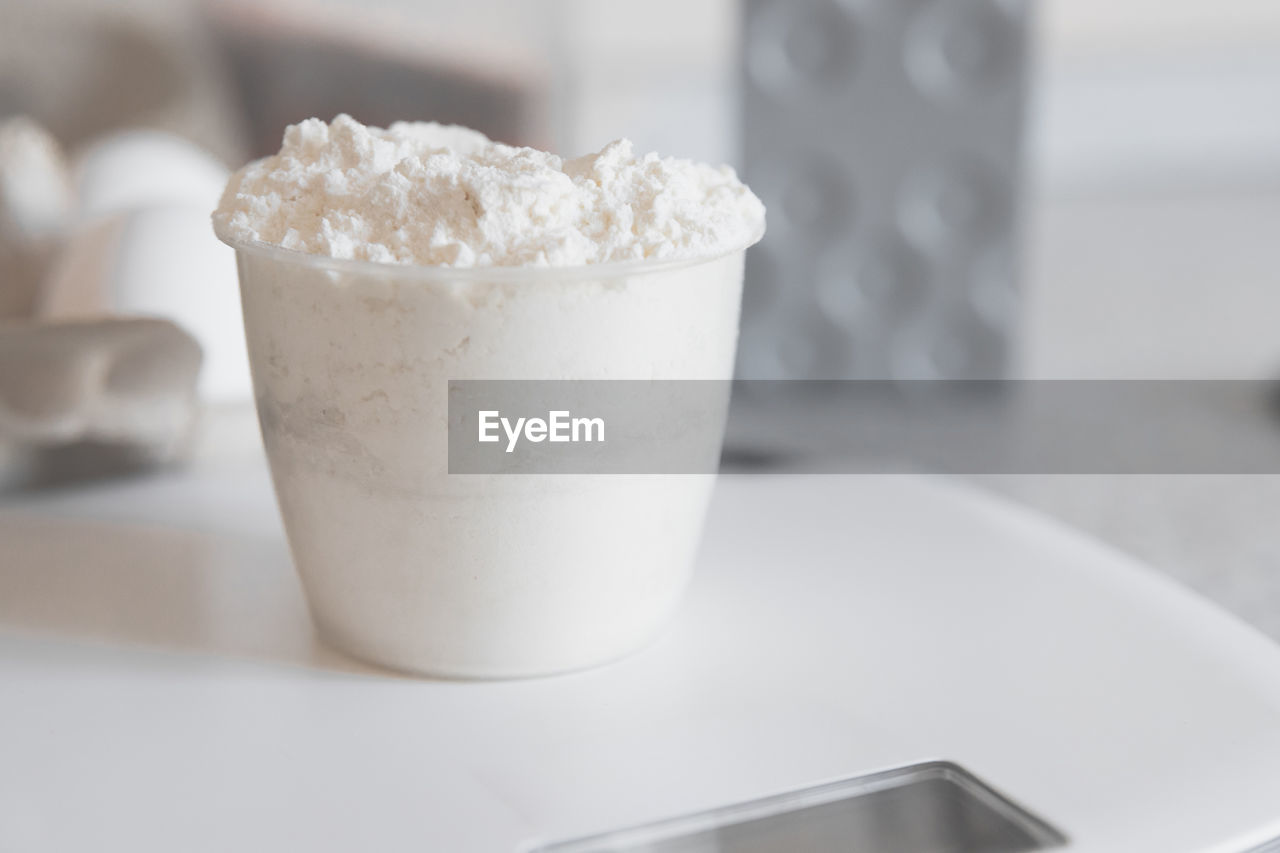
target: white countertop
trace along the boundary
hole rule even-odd
[[[1280,679],[1280,647],[1148,570],[1039,519],[942,482],[912,477],[722,477],[691,597],[670,629],[650,648],[613,666],[559,678],[483,684],[401,678],[349,661],[316,642],[292,572],[249,418],[214,419],[205,451],[187,471],[6,501],[0,508],[0,755],[0,849],[216,850],[247,849],[509,850],[936,757],[954,760],[1067,833],[1072,851],[1235,852],[1280,834]]]

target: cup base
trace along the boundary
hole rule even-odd
[[[498,666],[418,659],[412,660],[400,655],[386,653],[354,638],[328,624],[313,612],[312,620],[321,641],[338,652],[361,662],[404,675],[427,679],[472,682],[528,679],[577,673],[616,663],[642,651],[658,639],[669,628],[679,604],[666,613],[644,634],[630,643],[573,659],[531,661],[523,665]]]

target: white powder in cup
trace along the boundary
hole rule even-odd
[[[308,253],[392,263],[455,266],[576,266],[614,261],[688,259],[715,255],[743,245],[763,228],[764,206],[730,169],[649,154],[636,157],[628,140],[617,140],[596,153],[568,161],[547,152],[495,143],[473,130],[430,123],[396,123],[386,130],[368,127],[343,114],[328,124],[314,118],[288,128],[280,153],[248,165],[231,179],[214,219],[226,236],[239,241],[260,241]]]

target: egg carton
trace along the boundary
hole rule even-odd
[[[197,383],[203,357],[199,344],[190,334],[166,319],[142,317],[113,317],[90,320],[42,320],[0,324],[0,490],[64,483],[143,470],[186,459],[194,447],[199,421]]]
[[[744,0],[741,72],[744,176],[768,206],[768,234],[748,256],[738,373],[747,378],[995,378],[1008,374],[1020,299],[1017,273],[1018,191],[1028,64],[1028,5],[1020,0]]]

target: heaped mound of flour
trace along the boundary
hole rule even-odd
[[[367,127],[343,114],[329,124],[313,118],[287,128],[280,153],[247,165],[232,177],[213,219],[223,235],[233,240],[259,241],[313,254],[393,263],[450,266],[570,266],[642,259],[688,259],[711,256],[744,246],[764,228],[764,205],[729,169],[649,154],[636,157],[629,140],[617,140],[597,153],[569,160],[541,151],[498,144],[472,130],[429,123],[397,123],[386,129]]]

